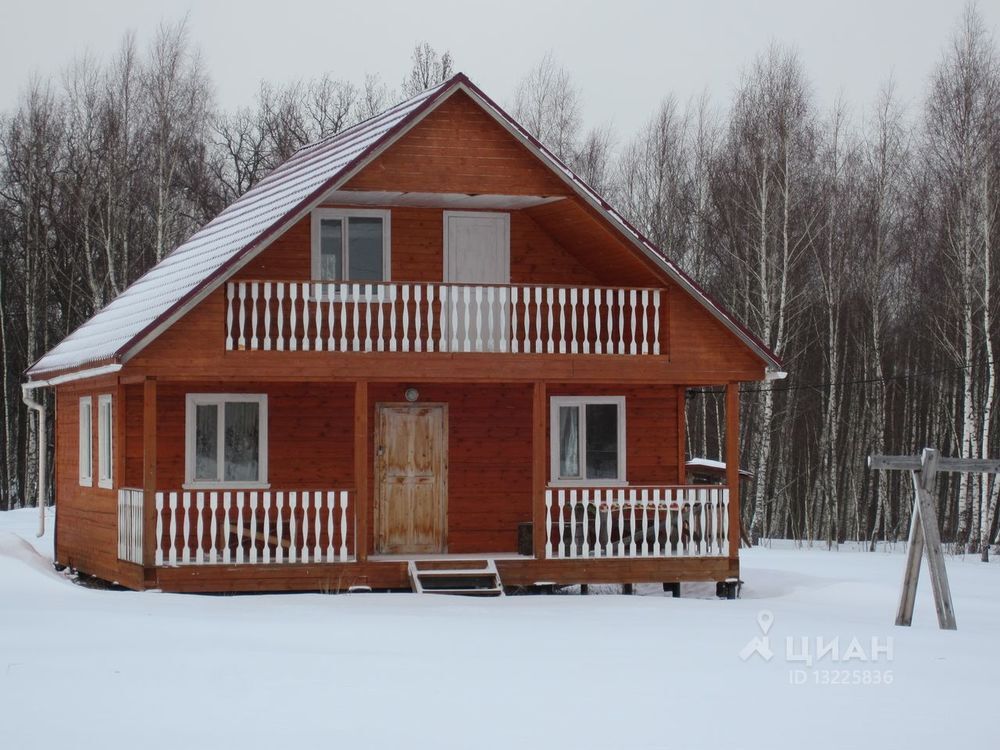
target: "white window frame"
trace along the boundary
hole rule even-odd
[[[93,444],[93,419],[92,396],[81,396],[79,400],[79,486],[93,487],[93,461],[94,457]],[[83,428],[86,421],[86,429]]]
[[[187,393],[186,398],[185,421],[185,476],[184,489],[231,489],[235,488],[256,489],[269,489],[267,460],[268,440],[268,399],[266,394],[236,393]],[[218,436],[217,441],[217,464],[221,476],[225,476],[224,465],[224,422],[225,410],[223,405],[227,402],[258,403],[259,411],[258,462],[258,481],[207,480],[195,478],[195,463],[196,407],[200,405],[214,405],[219,407],[217,423]]]
[[[552,396],[550,400],[550,484],[556,486],[601,487],[627,486],[626,473],[626,456],[627,455],[625,396]],[[559,474],[560,456],[559,433],[559,408],[565,406],[580,406],[579,429],[579,446],[578,451],[581,473],[586,475],[586,411],[585,406],[591,404],[615,404],[618,408],[618,479],[590,479],[585,476],[578,478],[561,478]]]
[[[113,417],[113,402],[111,394],[99,394],[98,402],[98,486],[107,489],[112,489],[114,485],[114,440]],[[107,465],[107,473],[105,473],[105,456]]]
[[[384,209],[365,209],[319,208],[312,211],[311,226],[311,274],[314,281],[372,284],[391,282],[391,211]],[[350,234],[349,226],[351,218],[381,218],[383,223],[383,261],[384,277],[381,281],[363,280],[353,280],[349,278]],[[344,279],[334,280],[321,278],[321,252],[320,239],[321,221],[330,219],[338,219],[342,221],[344,245],[343,264]]]

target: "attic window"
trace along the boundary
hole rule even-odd
[[[336,209],[316,209],[312,215],[312,279],[328,281],[388,281],[390,277],[390,212],[386,210]]]

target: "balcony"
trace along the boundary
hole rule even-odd
[[[365,283],[262,281],[228,282],[226,301],[226,350],[231,351],[269,351],[557,354],[656,356],[666,352],[660,338],[666,327],[660,289],[529,285],[469,285],[430,283]]]

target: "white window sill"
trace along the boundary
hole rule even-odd
[[[266,490],[271,488],[269,482],[238,482],[234,481],[218,482],[211,482],[202,481],[198,482],[185,482],[182,486],[182,490]]]
[[[92,478],[85,478],[81,477],[78,484],[82,487],[92,487],[93,483]]]
[[[107,479],[107,480],[103,479],[98,481],[98,485],[100,488],[109,489],[113,489],[114,485],[113,480]]]

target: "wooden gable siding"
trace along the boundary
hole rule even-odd
[[[458,92],[445,101],[391,147],[372,162],[345,185],[345,189],[528,195],[568,195],[569,189],[560,179],[465,94]]]
[[[98,487],[98,425],[97,404],[99,395],[111,393],[112,397],[113,424],[121,424],[116,411],[122,406],[117,387],[111,380],[99,386],[61,386],[57,388],[55,413],[57,434],[54,467],[56,507],[55,558],[57,562],[109,581],[118,581],[133,588],[142,588],[141,567],[119,562],[117,554],[117,480],[114,490]],[[81,486],[79,482],[79,399],[89,395],[92,400],[92,487]],[[130,448],[127,436],[123,439],[115,433],[113,442],[114,476],[124,478],[124,467],[117,464]]]

